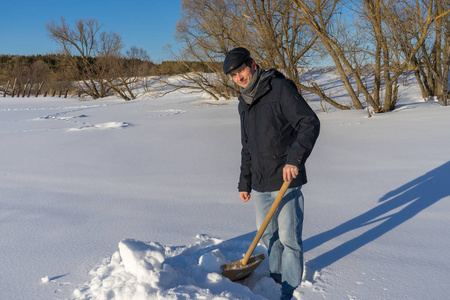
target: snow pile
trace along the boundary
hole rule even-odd
[[[76,128],[71,128],[67,130],[69,131],[73,131],[88,130],[97,129],[104,130],[108,129],[121,128],[127,127],[131,124],[124,122],[108,122],[104,123],[98,124],[84,126]]]
[[[259,268],[248,278],[239,283],[233,283],[221,275],[220,266],[238,259],[242,259],[245,248],[248,244],[245,240],[225,241],[199,234],[195,243],[187,246],[179,247],[164,246],[156,242],[145,243],[134,239],[125,239],[119,243],[119,251],[115,252],[110,259],[105,259],[100,266],[91,271],[92,280],[85,287],[75,290],[74,295],[77,299],[189,299],[255,299],[278,298],[280,294],[280,286],[271,280],[266,272],[267,266]],[[259,251],[264,252],[266,248],[259,246],[255,253]],[[257,294],[264,294],[263,298]]]

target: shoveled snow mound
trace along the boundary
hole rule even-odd
[[[110,259],[105,259],[101,265],[91,271],[92,280],[83,287],[74,291],[74,296],[78,299],[164,299],[272,299],[280,297],[280,286],[269,277],[267,259],[247,278],[238,283],[232,282],[220,274],[220,266],[242,258],[248,246],[248,241],[241,238],[225,241],[203,235],[198,235],[195,243],[187,246],[165,246],[155,242],[144,242],[132,239],[125,239],[119,243],[119,250],[113,254]],[[266,253],[266,249],[262,246],[257,246],[255,253]]]

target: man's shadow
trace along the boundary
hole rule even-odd
[[[379,205],[368,211],[334,228],[304,240],[304,252],[311,250],[339,236],[359,228],[376,223],[380,223],[356,237],[317,257],[308,261],[308,265],[314,269],[319,270],[330,265],[367,244],[375,240],[386,233],[412,218],[422,211],[444,198],[450,196],[450,161],[425,174],[388,193],[379,199]]]

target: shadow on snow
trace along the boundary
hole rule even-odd
[[[433,170],[409,182],[395,190],[389,192],[378,200],[379,205],[368,211],[334,228],[304,240],[304,252],[311,250],[337,237],[356,229],[375,223],[381,223],[356,237],[340,245],[335,248],[308,261],[308,265],[317,270],[319,270],[330,265],[367,244],[373,241],[412,218],[427,208],[444,198],[450,196],[450,186],[447,179],[450,178],[450,161]],[[397,211],[401,206],[406,206]]]

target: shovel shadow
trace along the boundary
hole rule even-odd
[[[308,265],[317,270],[322,269],[330,265],[367,244],[368,244],[412,218],[432,205],[450,195],[450,187],[448,180],[450,177],[450,161],[423,175],[388,193],[379,199],[379,205],[368,211],[332,229],[319,234],[304,240],[304,252],[309,251],[337,237],[356,229],[375,223],[380,223],[356,237],[340,245],[335,248],[308,261]]]

